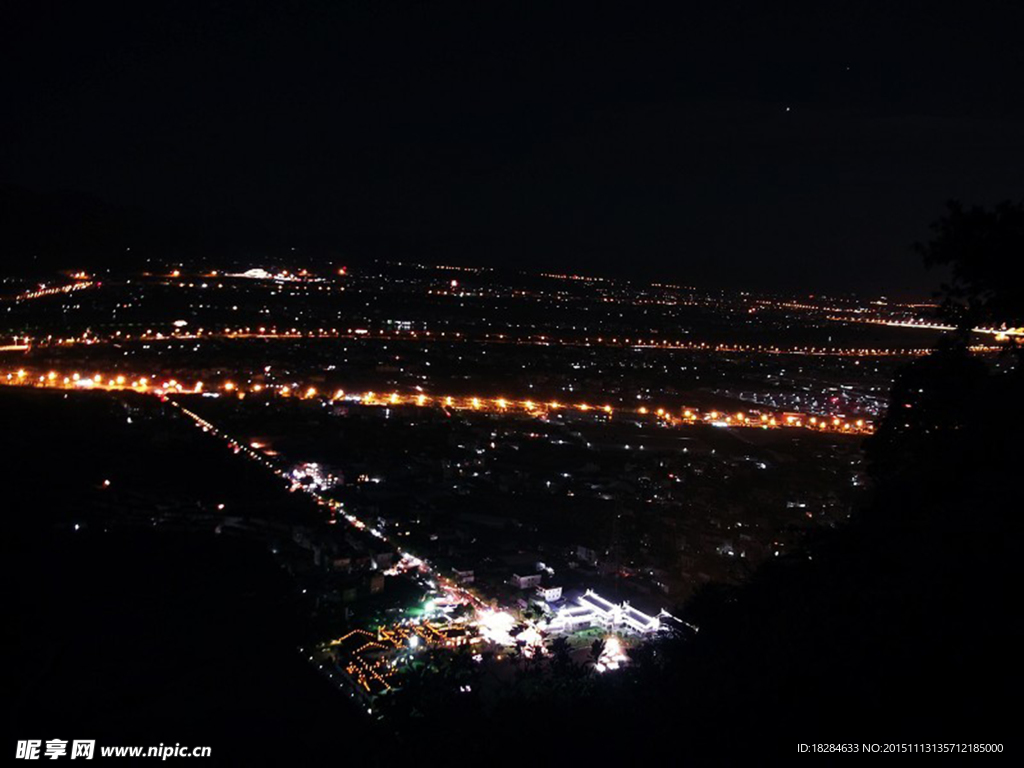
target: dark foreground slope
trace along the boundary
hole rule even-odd
[[[4,748],[13,750],[16,739],[96,739],[102,745],[211,745],[217,764],[277,764],[314,761],[344,743],[357,750],[367,723],[296,651],[306,641],[304,612],[291,579],[272,558],[267,542],[215,534],[202,513],[221,503],[243,515],[301,515],[294,498],[250,471],[246,463],[192,427],[153,411],[154,400],[131,404],[103,394],[71,394],[0,391],[0,416],[6,448],[0,470],[4,516],[4,571],[7,619],[4,624],[5,693],[14,714],[6,722]],[[145,524],[148,515],[162,522]]]

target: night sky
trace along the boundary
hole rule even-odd
[[[934,282],[909,250],[950,197],[983,204],[1024,196],[1024,3],[727,2],[616,5],[540,3],[378,3],[19,3],[4,13],[0,182],[39,192],[74,189],[116,206],[138,206],[158,218],[234,222],[224,248],[256,251],[255,232],[314,256],[328,251],[354,261],[371,258],[511,266],[749,289],[924,291]]]

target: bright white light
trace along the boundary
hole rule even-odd
[[[510,633],[516,622],[512,615],[503,611],[486,610],[477,612],[477,621],[481,631],[481,635],[492,642],[505,645],[511,645],[515,642]]]

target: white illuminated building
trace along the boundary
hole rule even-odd
[[[295,282],[304,281],[321,282],[321,278],[316,278],[308,274],[305,270],[301,270],[296,274],[286,271],[280,271],[276,273],[272,273],[265,269],[261,268],[252,268],[240,273],[227,273],[228,277],[242,278],[256,280],[265,280],[279,282]]]
[[[562,596],[562,587],[551,587],[537,586],[536,590],[539,597],[544,601],[548,603],[553,603],[559,601]]]
[[[647,634],[655,632],[661,628],[661,621],[664,611],[655,616],[648,615],[624,602],[620,604],[614,604],[592,591],[588,591],[577,599],[577,605],[562,607],[544,628],[550,632],[571,632],[591,627],[600,627],[609,631],[627,631],[637,634]]]

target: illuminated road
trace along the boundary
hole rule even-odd
[[[354,393],[339,389],[323,394],[315,386],[253,383],[242,384],[227,380],[209,384],[201,380],[187,382],[163,376],[133,376],[120,373],[83,375],[78,372],[63,373],[52,370],[44,373],[21,369],[0,373],[0,384],[66,390],[132,391],[159,396],[172,395],[204,394],[243,398],[249,396],[291,398],[355,404],[372,407],[432,407],[450,411],[517,414],[541,418],[560,413],[590,413],[599,418],[629,417],[669,426],[709,425],[717,427],[775,429],[806,429],[819,432],[847,434],[872,434],[873,422],[863,419],[849,419],[841,414],[808,414],[796,412],[771,412],[758,408],[740,410],[657,407],[653,406],[625,407],[598,400],[569,402],[486,395],[438,395],[369,391]]]
[[[60,295],[64,295],[100,286],[100,283],[89,280],[81,280],[78,282],[50,287],[42,285],[36,290],[29,291],[7,298],[8,301],[18,302],[43,298]]]
[[[473,335],[457,332],[374,330],[364,328],[348,329],[326,328],[302,329],[280,329],[272,327],[245,327],[239,328],[155,331],[149,330],[134,334],[118,332],[99,335],[92,331],[85,335],[60,338],[46,337],[34,340],[31,344],[40,348],[116,343],[121,344],[131,343],[258,340],[263,341],[332,340],[355,341],[465,343],[544,347],[601,348],[702,353],[876,358],[881,357],[918,357],[930,354],[933,350],[927,347],[843,347],[804,345],[748,344],[729,342],[708,342],[652,338],[591,336],[579,337],[560,337],[544,334],[520,336],[507,333],[488,333]],[[948,329],[944,326],[927,326],[916,324],[861,320],[849,320],[849,322],[867,322],[911,328]],[[1000,351],[1003,347],[990,345],[974,345],[969,350],[977,354],[990,354]],[[979,333],[996,334],[990,330],[978,330]],[[1017,335],[1012,328],[1008,335]]]
[[[923,319],[892,319],[865,317],[838,316],[827,316],[829,321],[847,323],[858,323],[900,328],[929,330],[947,332],[956,330],[956,326]],[[997,341],[1005,342],[1011,339],[1024,339],[1024,328],[1008,328],[974,327],[971,332],[978,334],[993,336]]]
[[[204,432],[223,441],[232,452],[254,461],[281,479],[290,490],[306,492],[328,515],[328,522],[334,523],[340,518],[356,529],[373,536],[392,547],[400,558],[399,563],[384,574],[391,575],[411,571],[416,571],[432,580],[427,586],[441,589],[450,599],[460,602],[469,602],[479,610],[490,610],[480,598],[435,572],[429,563],[413,554],[382,532],[345,510],[343,503],[318,492],[314,487],[294,483],[286,471],[269,458],[245,443],[225,433],[210,422],[172,398],[164,397],[164,401],[178,410]]]

